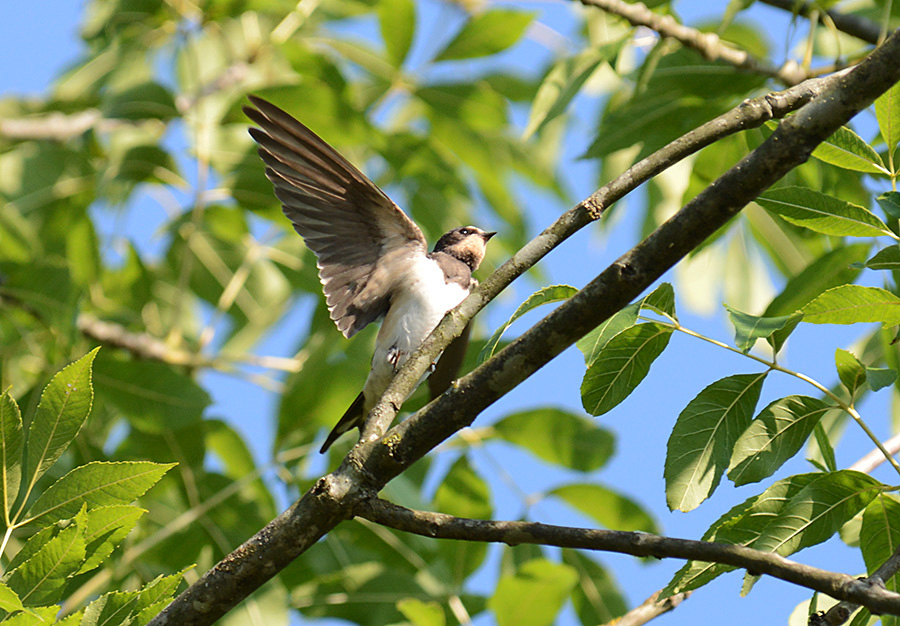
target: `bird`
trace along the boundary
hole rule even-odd
[[[284,213],[315,256],[329,314],[340,332],[348,339],[369,324],[381,319],[370,370],[362,391],[330,432],[320,450],[324,454],[341,435],[355,428],[364,429],[366,417],[401,366],[434,329],[446,313],[458,305],[478,284],[472,275],[484,258],[487,242],[497,233],[466,225],[452,229],[440,237],[430,253],[422,230],[372,181],[305,125],[272,103],[251,94],[252,106],[243,106],[244,113],[258,126],[249,128]],[[438,365],[451,360],[449,347]]]

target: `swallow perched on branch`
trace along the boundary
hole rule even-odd
[[[487,242],[494,234],[472,226],[458,227],[444,234],[429,254],[423,232],[384,192],[312,131],[278,107],[257,97],[249,96],[254,107],[244,107],[244,113],[260,127],[250,129],[283,210],[315,255],[330,317],[347,339],[373,321],[383,319],[377,338],[370,372],[362,391],[329,434],[320,451],[324,453],[339,436],[357,426],[361,431],[366,417],[396,372],[432,331],[447,312],[459,304],[477,284],[472,275],[484,257]]]

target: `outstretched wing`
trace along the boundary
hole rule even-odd
[[[426,240],[418,226],[369,179],[312,131],[278,107],[257,97],[249,96],[256,108],[244,107],[244,112],[261,128],[251,128],[250,133],[259,145],[259,153],[266,165],[266,175],[272,182],[285,214],[317,257],[319,273],[331,317],[344,335],[348,338],[386,312],[392,277],[386,268],[392,262],[403,262],[412,256],[427,254]]]

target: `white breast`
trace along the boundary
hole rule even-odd
[[[456,283],[446,283],[442,269],[431,259],[418,255],[409,260],[401,279],[397,281],[389,311],[383,322],[377,338],[372,363],[372,370],[365,384],[365,395],[368,405],[381,395],[393,376],[395,365],[398,369],[421,344],[448,311],[457,306],[470,292]]]

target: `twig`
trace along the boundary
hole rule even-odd
[[[858,471],[864,473],[870,473],[877,467],[886,460],[884,453],[880,450],[876,448],[868,453],[853,464],[847,469]],[[883,442],[884,449],[891,455],[896,455],[900,450],[900,433],[898,433]]]
[[[809,78],[809,74],[794,61],[789,61],[780,67],[774,67],[747,52],[733,47],[725,43],[714,33],[705,33],[680,23],[670,16],[653,12],[640,2],[634,3],[617,0],[579,0],[586,6],[595,7],[624,18],[634,26],[645,26],[665,37],[671,38],[700,53],[705,58],[711,61],[721,60],[743,70],[764,75],[775,79],[788,86],[795,85]]]
[[[875,45],[880,44],[881,32],[881,27],[876,23],[864,18],[854,15],[842,13],[832,10],[824,12],[837,29],[859,39]],[[766,4],[805,17],[810,17],[813,13],[822,11],[817,6],[804,0],[761,0]]]
[[[360,501],[354,512],[359,516],[395,529],[428,537],[482,542],[503,543],[510,545],[533,544],[621,553],[640,557],[671,558],[718,563],[733,566],[758,574],[764,574],[824,593],[837,599],[846,599],[878,611],[900,615],[900,594],[887,591],[884,587],[843,574],[824,570],[787,559],[775,553],[758,550],[739,545],[664,537],[646,533],[562,527],[532,522],[474,520],[439,513],[411,510],[377,498]]]
[[[303,359],[262,355],[221,353],[213,357],[209,357],[170,346],[164,341],[145,333],[135,333],[116,323],[101,320],[89,314],[83,314],[78,317],[77,324],[78,329],[83,335],[100,343],[126,350],[138,358],[192,368],[210,368],[228,372],[230,364],[240,363],[272,370],[295,373],[302,369]]]
[[[77,320],[78,330],[87,337],[100,343],[124,349],[140,359],[158,361],[169,364],[193,368],[212,367],[214,363],[212,359],[170,346],[163,341],[145,333],[135,333],[118,324],[101,320],[90,314],[81,314]]]
[[[667,597],[660,601],[658,598],[661,592],[661,590],[654,593],[640,605],[632,609],[620,618],[614,621],[615,626],[641,626],[661,615],[673,610],[692,594],[692,592],[683,592]]]

